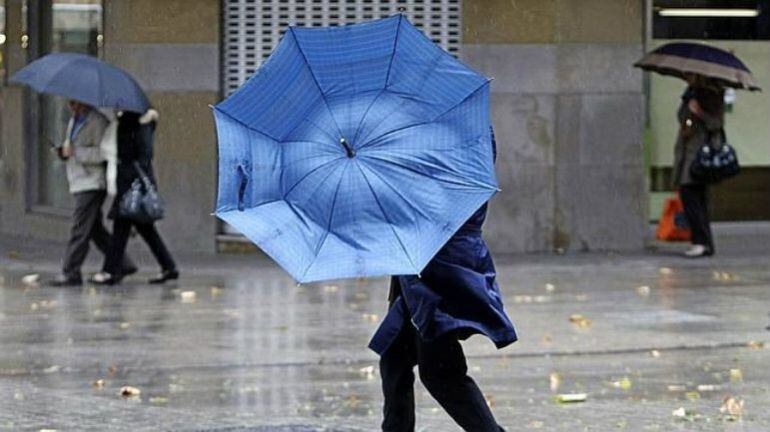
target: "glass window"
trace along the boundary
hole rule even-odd
[[[39,51],[41,55],[53,52],[75,52],[98,56],[102,40],[103,14],[101,0],[49,0],[44,10],[49,14],[41,13],[36,22],[41,24],[38,33],[40,40]],[[53,150],[63,142],[66,128],[70,115],[64,98],[50,95],[39,95],[39,111],[37,147],[37,156],[38,170],[36,204],[60,208],[68,208],[73,205],[69,194],[64,163],[60,161]]]

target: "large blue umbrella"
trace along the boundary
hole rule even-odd
[[[489,80],[439,48],[401,15],[351,26],[315,29],[291,27],[265,64],[235,93],[214,108],[219,144],[219,184],[216,215],[248,237],[300,282],[391,274],[419,274],[426,264],[467,219],[496,192],[489,118]]]
[[[28,85],[39,92],[54,94],[83,102],[96,107],[117,109],[144,113],[149,107],[149,101],[141,88],[129,74],[92,56],[73,53],[52,53],[30,63],[12,76],[11,81]]]

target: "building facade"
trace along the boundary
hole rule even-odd
[[[68,236],[70,200],[61,163],[53,157],[49,147],[62,137],[66,116],[62,101],[7,84],[7,77],[31,60],[51,51],[76,51],[97,55],[135,75],[162,116],[156,136],[156,166],[160,189],[168,205],[167,217],[160,226],[172,249],[209,252],[237,238],[211,215],[216,192],[216,137],[210,106],[225,97],[260,65],[288,25],[324,26],[358,22],[402,11],[439,44],[494,79],[492,86],[492,114],[499,146],[498,175],[502,190],[493,200],[486,233],[494,252],[503,253],[563,250],[640,250],[646,242],[648,221],[647,178],[643,148],[645,105],[643,74],[630,66],[644,51],[647,10],[642,0],[175,0],[0,0],[3,12],[0,104],[0,231],[47,239],[64,239]]]

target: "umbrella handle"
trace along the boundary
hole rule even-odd
[[[348,158],[352,158],[354,157],[356,153],[355,151],[345,138],[341,138],[343,139],[340,139],[340,144],[345,148],[346,152]]]

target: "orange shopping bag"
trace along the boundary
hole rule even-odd
[[[688,225],[684,212],[683,204],[678,194],[665,200],[663,212],[659,222],[656,234],[656,238],[663,241],[675,242],[676,241],[689,241],[691,238],[691,231]]]

